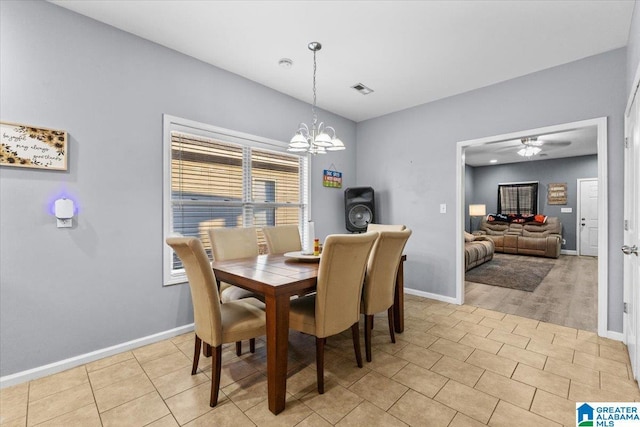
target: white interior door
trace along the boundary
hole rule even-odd
[[[578,179],[579,202],[578,235],[578,245],[579,255],[588,256],[598,256],[598,178],[591,179]]]
[[[640,319],[639,313],[640,305],[640,262],[638,252],[640,236],[640,123],[640,109],[637,98],[633,102],[625,118],[625,162],[624,195],[624,244],[622,249],[625,254],[623,258],[624,262],[624,332],[634,376],[638,380],[640,373],[640,355],[638,349],[638,330]]]

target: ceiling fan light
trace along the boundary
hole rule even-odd
[[[544,141],[536,139],[538,138],[536,137],[531,137],[527,138],[522,138],[521,140],[522,144],[523,144],[528,147],[539,147],[543,145]]]
[[[524,148],[523,148],[516,153],[519,155],[525,157],[531,157],[539,153],[542,150],[538,147],[534,147],[528,146]]]

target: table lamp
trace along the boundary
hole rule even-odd
[[[481,216],[485,216],[486,214],[486,205],[484,204],[471,204],[469,205],[470,227],[469,232],[471,233],[473,232],[472,225],[472,218],[474,217]]]

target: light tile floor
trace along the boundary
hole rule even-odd
[[[216,408],[209,408],[211,360],[201,357],[198,375],[189,375],[194,334],[187,334],[0,391],[0,422],[2,426],[206,426],[263,426],[363,426],[446,426],[450,427],[534,425],[539,426],[575,426],[575,401],[640,401],[640,392],[632,377],[625,346],[619,342],[597,337],[594,333],[537,321],[468,305],[458,306],[406,295],[405,332],[397,335],[397,344],[389,343],[386,314],[375,320],[373,360],[360,369],[355,365],[350,332],[329,339],[325,363],[326,393],[319,396],[316,390],[314,338],[294,332],[290,334],[289,376],[287,386],[287,408],[277,417],[268,412],[265,351],[264,341],[258,341],[256,354],[245,353],[237,358],[233,344],[224,348],[220,400]]]

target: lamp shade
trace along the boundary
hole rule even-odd
[[[327,134],[328,133],[322,132],[315,136],[314,142],[317,146],[322,147],[330,147],[333,145],[331,139],[331,137]]]
[[[336,137],[332,139],[332,145],[333,146],[325,148],[329,151],[334,151],[345,150],[346,148],[343,142],[338,138]]]
[[[469,215],[472,216],[482,216],[486,215],[486,205],[484,204],[473,204],[469,205]]]
[[[306,138],[299,132],[297,132],[292,138],[289,145],[292,148],[301,148],[305,149],[309,147],[309,144]]]

